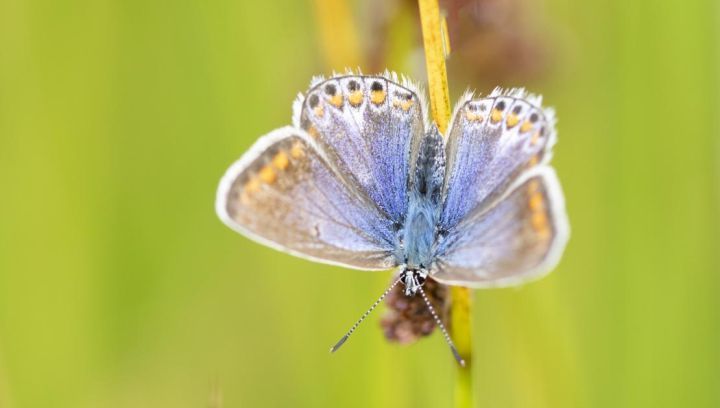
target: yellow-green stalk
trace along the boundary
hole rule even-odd
[[[445,134],[451,116],[449,93],[445,61],[446,53],[449,49],[443,42],[443,37],[447,31],[440,16],[438,0],[418,0],[422,30],[428,79],[428,87],[432,117],[441,132]],[[456,383],[454,396],[456,408],[464,408],[473,406],[471,316],[471,293],[469,289],[461,287],[451,287],[450,310],[451,316],[450,333],[461,356],[466,361],[464,366],[457,365]]]
[[[329,0],[315,0],[315,8],[321,46],[327,66],[341,72],[346,69],[356,69],[364,62],[353,18],[347,1]]]

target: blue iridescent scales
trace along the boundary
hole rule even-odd
[[[377,76],[345,74],[313,81],[307,93],[299,96],[294,107],[293,126],[278,129],[261,138],[224,176],[218,190],[216,209],[221,219],[232,228],[261,243],[312,260],[366,270],[422,270],[440,282],[473,287],[513,286],[541,276],[555,266],[567,242],[569,231],[561,188],[549,161],[556,138],[553,112],[542,108],[540,99],[521,90],[497,91],[482,99],[466,94],[457,105],[446,138],[424,116],[427,110],[422,93],[410,82],[389,73]]]

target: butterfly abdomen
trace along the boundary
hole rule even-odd
[[[443,181],[445,169],[445,163],[442,137],[435,126],[423,137],[418,154],[415,167],[415,173],[413,179],[411,195],[417,195],[419,199],[429,201],[432,205],[437,206],[440,204]]]

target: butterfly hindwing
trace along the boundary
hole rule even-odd
[[[296,125],[307,131],[328,153],[339,169],[349,175],[394,222],[401,223],[407,211],[407,187],[417,149],[424,132],[423,102],[410,84],[401,85],[385,77],[348,75],[335,77],[315,84],[307,93],[301,105]]]
[[[471,213],[451,230],[440,240],[431,273],[436,280],[448,284],[455,284],[472,287],[487,287],[510,286],[541,277],[556,265],[568,238],[568,225],[565,213],[563,196],[555,173],[549,166],[540,166],[525,173],[500,197],[486,207],[478,209]]]
[[[264,244],[314,260],[362,269],[386,269],[394,266],[392,223],[372,202],[366,194],[355,187],[335,168],[323,150],[303,130],[287,127],[270,133],[262,138],[239,160],[228,170],[219,187],[216,208],[221,219],[230,227]]]

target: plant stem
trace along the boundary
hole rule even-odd
[[[329,0],[315,0],[316,20],[318,24],[319,38],[324,55],[326,66],[337,71],[341,72],[345,69],[358,69],[363,61],[362,49],[359,45],[357,33],[351,11],[347,1]]]
[[[424,45],[426,65],[428,77],[428,85],[432,117],[441,132],[445,134],[450,117],[450,106],[445,57],[442,39],[441,20],[439,11],[438,0],[418,0]]]
[[[471,293],[468,288],[453,286],[451,289],[451,323],[450,332],[460,355],[465,361],[465,367],[457,365],[456,379],[456,383],[454,395],[455,399],[455,407],[473,407],[472,360],[472,337],[471,312],[472,302]]]
[[[443,45],[443,34],[439,9],[438,0],[418,0],[424,45],[432,117],[441,133],[445,134],[451,114],[450,110],[449,93],[445,60],[445,50],[450,48]],[[456,408],[473,407],[471,315],[471,292],[468,288],[452,286],[451,290],[450,307],[451,318],[450,333],[461,356],[465,361],[465,367],[457,365],[456,383],[454,397]]]

